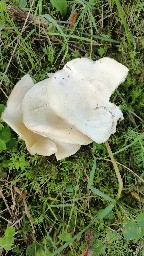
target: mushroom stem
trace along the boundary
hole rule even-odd
[[[113,156],[113,154],[111,150],[110,146],[108,142],[105,142],[105,145],[106,147],[112,162],[116,175],[119,183],[119,187],[117,196],[118,200],[121,196],[122,191],[123,187],[123,183],[119,169],[117,164]]]

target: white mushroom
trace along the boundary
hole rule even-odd
[[[81,145],[89,144],[92,140],[98,143],[102,143],[108,140],[108,139],[116,130],[117,121],[123,118],[123,114],[119,108],[109,101],[111,95],[118,86],[118,85],[124,81],[127,75],[128,71],[126,67],[114,60],[109,58],[103,58],[94,62],[91,60],[84,58],[79,58],[71,61],[66,64],[63,69],[53,74],[49,74],[49,78],[42,81],[34,85],[32,80],[29,75],[25,75],[15,86],[7,102],[7,106],[2,115],[2,119],[10,125],[25,142],[28,150],[32,154],[38,154],[46,156],[53,154],[55,154],[57,159],[62,159],[74,154],[78,151]]]
[[[123,82],[127,76],[128,70],[126,67],[114,60],[109,58],[103,58],[99,60],[94,62],[91,60],[84,58],[79,58],[71,61],[66,64],[63,69],[57,72],[50,77],[49,81],[49,85],[47,87],[48,99],[50,106],[57,115],[68,122],[69,124],[73,125],[81,132],[86,135],[94,141],[98,143],[102,143],[108,140],[111,134],[113,134],[116,130],[117,121],[123,118],[123,115],[120,109],[113,104],[108,101],[111,95],[121,82]]]

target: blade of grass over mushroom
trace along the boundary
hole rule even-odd
[[[106,200],[110,202],[114,202],[116,201],[109,196],[105,194],[99,190],[97,189],[93,186],[94,182],[94,176],[96,169],[96,159],[94,156],[94,162],[92,168],[90,172],[90,177],[88,181],[88,188],[95,194]]]
[[[131,45],[133,37],[131,33],[130,31],[129,33],[129,28],[127,23],[126,20],[124,11],[121,4],[119,0],[115,0],[116,5],[117,7],[117,11],[118,9],[119,15],[120,17],[125,30],[125,35],[126,33],[127,40],[129,44],[130,45]]]
[[[120,174],[119,169],[115,160],[113,156],[113,154],[109,145],[108,142],[105,142],[105,145],[106,147],[112,162],[113,166],[115,170],[116,175],[118,179],[119,185],[118,193],[117,196],[119,200],[120,197],[122,192],[123,186],[123,182]]]
[[[66,248],[73,242],[89,229],[96,221],[97,223],[97,220],[101,220],[105,218],[112,210],[114,206],[114,203],[110,203],[107,207],[102,210],[99,211],[96,216],[90,223],[89,225],[88,225],[77,234],[71,239],[62,246],[55,251],[55,252],[51,254],[53,256],[58,255],[60,253]]]

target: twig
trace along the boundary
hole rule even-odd
[[[9,207],[6,199],[3,193],[1,187],[0,189],[0,195],[2,198],[5,204],[7,209],[11,216],[12,216],[12,213]]]
[[[42,17],[40,22],[39,16],[35,16],[35,17],[31,14],[28,12],[26,12],[18,8],[15,8],[9,5],[6,7],[8,12],[9,12],[11,16],[17,16],[21,18],[22,20],[26,20],[27,18],[27,21],[33,22],[38,25],[41,23],[41,25],[48,26],[49,22],[45,19],[43,18]]]
[[[140,177],[132,170],[126,166],[118,162],[115,163],[117,163],[129,171],[140,180],[144,183],[144,179],[143,179]]]
[[[140,120],[142,121],[143,119],[136,114],[132,111],[129,110],[129,114],[130,113],[136,117]]]
[[[39,26],[39,25],[43,26],[47,28],[50,23],[48,20],[41,16],[33,16],[33,15],[18,8],[15,8],[9,5],[7,7],[7,11],[9,12],[11,16],[17,16],[21,18],[22,20],[26,20],[26,19],[31,22],[34,23],[34,24]],[[61,24],[70,24],[70,22],[68,21],[63,21],[57,20],[55,21]],[[28,16],[28,20],[27,18]]]
[[[6,221],[11,225],[14,224],[9,220],[0,215],[0,219],[1,218]]]

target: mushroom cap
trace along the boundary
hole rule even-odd
[[[64,66],[63,70],[78,78],[80,81],[86,80],[90,83],[93,89],[93,92],[97,94],[100,93],[100,95],[103,91],[105,99],[109,99],[110,97],[120,84],[124,82],[126,77],[128,73],[128,68],[115,60],[111,58],[107,57],[104,57],[96,61],[86,58],[77,58],[70,61]]]
[[[123,115],[120,109],[113,104],[108,101],[111,95],[121,82],[123,82],[129,70],[126,67],[114,60],[109,58],[104,58],[94,62],[88,59],[83,58],[79,58],[69,62],[65,65],[63,69],[55,73],[50,79],[48,88],[47,86],[48,95],[48,99],[50,106],[57,115],[68,122],[69,124],[73,125],[81,132],[86,135],[94,141],[98,143],[102,143],[108,140],[111,134],[115,132],[116,130],[117,121],[123,118]]]
[[[1,118],[16,132],[19,136],[23,138],[23,128],[25,128],[26,127],[22,125],[22,103],[24,96],[29,89],[31,89],[34,84],[29,74],[26,74],[26,75],[22,77],[20,81],[16,84],[11,93],[9,97],[7,102],[7,106],[2,114]]]
[[[43,136],[48,137],[53,140],[66,143],[83,145],[88,144],[92,141],[86,136],[76,129],[74,125],[70,125],[68,122],[61,118],[57,115],[55,113],[51,108],[48,101],[47,88],[49,85],[49,79],[46,79],[36,84],[27,92],[25,96],[22,104],[23,112],[23,121],[26,127],[32,131]]]

